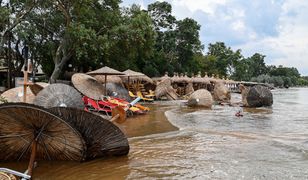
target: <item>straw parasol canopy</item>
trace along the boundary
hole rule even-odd
[[[222,102],[230,102],[231,98],[231,96],[230,92],[226,86],[222,82],[218,82],[217,84],[216,82],[213,92],[213,97],[215,101]]]
[[[34,152],[34,159],[43,160],[64,160],[83,161],[86,149],[85,143],[81,135],[75,129],[60,118],[50,113],[46,110],[40,107],[24,103],[8,103],[0,105],[0,159],[4,161],[26,160],[33,156]]]
[[[84,108],[81,94],[74,88],[68,85],[58,83],[60,84],[52,84],[48,86],[41,91],[39,92],[34,101],[34,104],[37,105],[42,106],[46,108],[57,107],[74,107],[82,109]]]
[[[112,156],[127,155],[129,151],[129,144],[127,139],[123,133],[118,127],[108,120],[104,119],[103,118],[92,113],[77,109],[73,108],[63,108],[59,107],[50,109],[54,114],[62,118],[69,124],[74,127],[80,132],[86,143],[87,147],[86,159],[88,160],[96,158],[108,156]]]
[[[50,84],[42,82],[38,82],[36,83],[35,83],[30,86],[29,87],[31,91],[34,95],[36,95],[42,90]]]
[[[72,82],[74,86],[79,92],[88,97],[95,100],[100,100],[102,95],[105,93],[105,87],[94,78],[86,74],[81,73],[77,73],[72,76]]]
[[[176,90],[174,90],[171,84],[171,79],[164,79],[166,80],[161,81],[157,86],[155,90],[155,95],[157,99],[158,99],[163,96],[167,96],[167,98],[171,100],[175,100],[178,99],[178,95],[176,94]]]
[[[16,87],[8,90],[2,93],[1,96],[5,98],[8,102],[23,102],[23,98],[24,90],[22,86],[20,87]],[[27,103],[33,103],[35,96],[32,92],[31,92],[29,87],[27,87],[27,91],[26,100]]]
[[[201,73],[200,71],[196,77],[192,78],[192,82],[194,83],[203,84],[210,84],[210,81],[208,79],[204,78],[201,77]]]
[[[142,81],[153,84],[154,83],[152,79],[144,74],[140,72],[133,71],[133,70],[128,69],[125,71],[123,71],[125,77],[126,76],[129,78],[123,78],[123,82],[128,83],[131,81],[129,80],[134,81]]]
[[[115,76],[115,75],[113,76],[107,76],[107,82],[110,83],[115,83],[122,84],[122,80],[119,76]],[[105,77],[102,75],[94,75],[93,77],[100,83],[105,84],[103,83],[107,83],[105,81]]]
[[[250,88],[247,94],[247,102],[250,108],[251,107],[255,107],[268,106],[272,106],[273,102],[273,96],[270,90],[266,87],[259,85],[257,85]]]
[[[190,96],[190,97],[187,104],[189,105],[187,106],[200,106],[204,107],[211,108],[213,103],[213,99],[211,94],[208,90],[204,89],[200,89],[196,91]]]
[[[106,66],[105,66],[101,68],[87,73],[89,75],[104,75],[105,77],[105,93],[104,93],[106,96],[106,88],[107,76],[110,75],[123,75],[125,74],[121,72]]]
[[[179,82],[179,78],[178,73],[174,73],[173,77],[171,79],[172,83],[176,83]]]

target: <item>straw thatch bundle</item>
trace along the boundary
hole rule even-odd
[[[187,103],[188,106],[192,106],[192,107],[196,106],[200,106],[208,108],[211,108],[213,103],[213,99],[211,93],[205,89],[201,89],[196,91],[190,96],[190,97]]]
[[[178,96],[175,89],[174,90],[171,84],[171,79],[165,79],[164,81],[160,82],[157,86],[155,90],[155,94],[157,99],[162,98],[160,97],[165,96],[170,100],[174,100],[178,99]]]
[[[110,96],[114,96],[119,98],[124,99],[127,101],[131,101],[131,98],[130,98],[128,90],[126,89],[122,86],[116,83],[107,83],[106,85],[107,91],[107,95]]]
[[[123,133],[118,127],[108,120],[104,119],[101,117],[92,113],[86,112],[86,111],[73,108],[61,108],[57,107],[59,108],[54,108],[50,109],[51,112],[65,120],[69,125],[77,129],[85,141],[87,148],[86,156],[86,160],[90,160],[96,158],[108,156],[112,156],[127,155],[129,151],[129,144],[127,139]]]
[[[271,106],[273,103],[273,96],[270,90],[266,87],[259,85],[257,85],[250,88],[247,94],[247,102],[249,107],[256,107],[267,106]]]
[[[219,82],[221,83],[215,83],[215,85],[213,93],[214,100],[218,102],[230,102],[231,97],[230,93],[228,89],[224,84],[225,83]]]

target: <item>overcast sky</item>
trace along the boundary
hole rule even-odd
[[[282,65],[292,67],[296,67],[302,75],[308,75],[308,0],[165,0],[173,6],[173,15],[180,19],[187,17],[195,19],[201,26],[200,37],[202,42],[206,48],[209,43],[214,43],[218,41],[224,42],[234,50],[238,49],[242,49],[242,54],[246,57],[250,56],[257,52],[266,55],[265,60],[267,64]],[[129,6],[134,3],[139,5],[145,10],[148,4],[155,2],[155,0],[123,0],[122,6]]]

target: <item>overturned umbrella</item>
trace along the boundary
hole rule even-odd
[[[83,105],[82,98],[81,94],[75,89],[72,87],[68,85],[62,84],[51,84],[39,92],[35,99],[34,100],[34,104],[37,105],[42,106],[46,108],[57,107],[74,107],[78,108],[83,109]]]
[[[7,103],[0,105],[0,157],[1,161],[13,161],[26,160],[30,159],[27,174],[31,176],[35,160],[64,160],[83,161],[85,157],[86,147],[84,140],[77,130],[76,130],[71,126],[60,118],[40,107],[33,105],[22,103]]]
[[[89,75],[81,73],[77,73],[72,76],[72,82],[74,86],[79,92],[88,97],[95,100],[101,100],[101,96],[104,95],[105,91],[105,87],[94,78]]]
[[[62,118],[72,126],[76,128],[80,132],[84,139],[86,143],[87,147],[86,159],[88,160],[100,157],[111,156],[109,155],[117,156],[124,155],[128,154],[129,150],[129,144],[127,139],[123,133],[118,127],[108,120],[104,119],[97,115],[81,110],[73,108],[63,108],[60,107],[56,108],[50,108],[51,112],[58,116]]]

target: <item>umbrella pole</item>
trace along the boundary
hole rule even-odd
[[[26,102],[27,88],[28,74],[28,72],[26,71],[24,71],[24,81],[23,86],[24,90],[23,95],[23,102]]]
[[[36,155],[37,147],[37,140],[34,140],[32,143],[30,160],[28,165],[27,174],[31,176],[32,176],[34,165]]]
[[[105,96],[107,96],[107,91],[106,87],[107,81],[107,75],[105,75]]]

